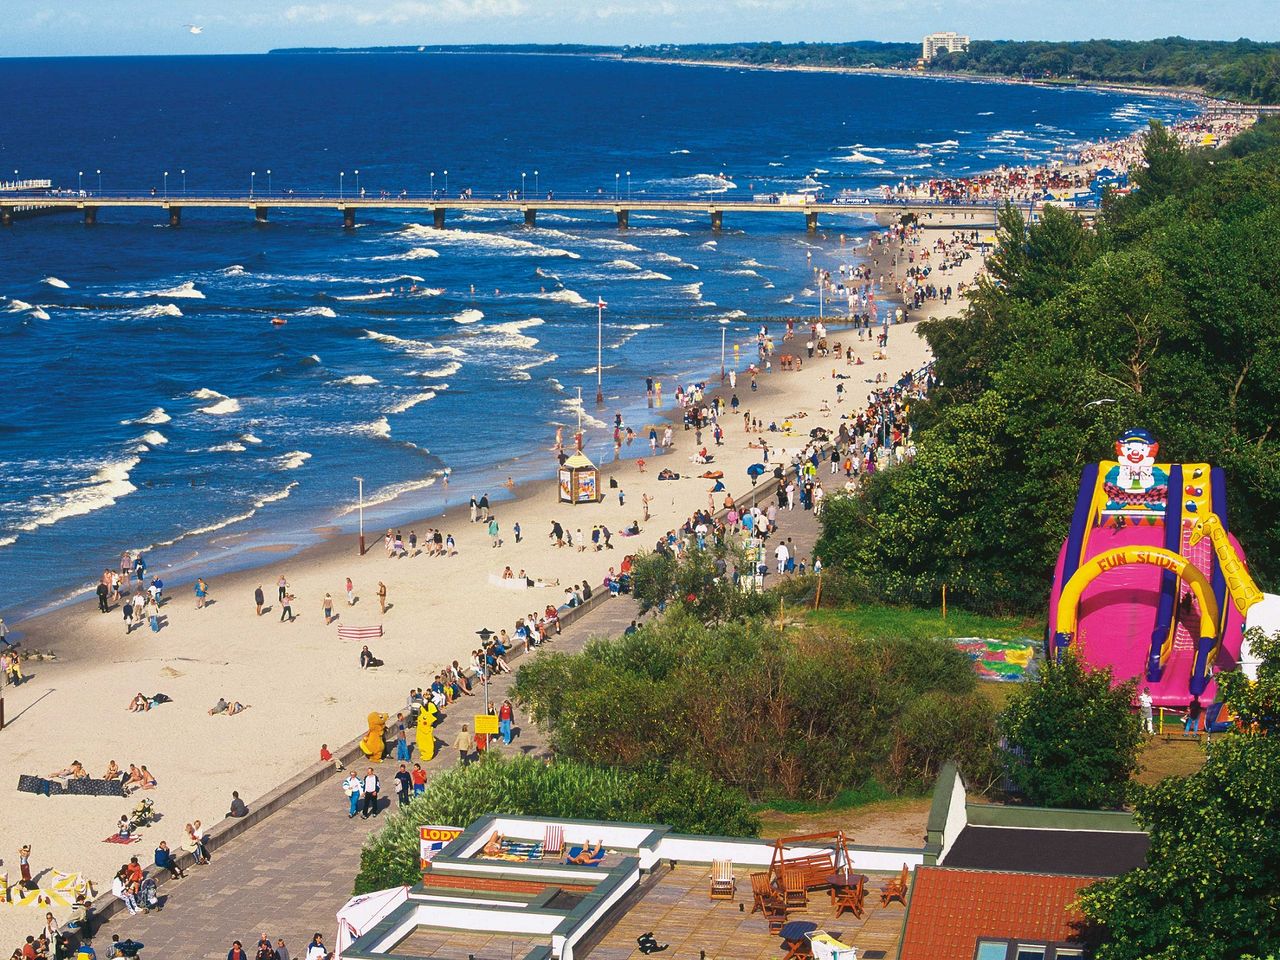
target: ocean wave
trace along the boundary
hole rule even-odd
[[[136,419],[120,421],[122,425],[128,425],[132,424],[141,425],[157,425],[170,422],[172,418],[166,413],[163,407],[156,407],[151,409],[148,413]]]
[[[300,310],[293,314],[295,316],[318,316],[333,319],[337,317],[337,313],[332,308],[324,306],[318,306],[316,307],[310,307]]]
[[[205,294],[196,288],[194,281],[187,281],[178,285],[179,286],[156,290],[140,291],[128,291],[121,293],[102,294],[104,296],[126,299],[136,299],[153,297],[171,299],[205,299]]]
[[[429,247],[414,247],[402,253],[377,256],[370,258],[374,261],[409,261],[435,258],[439,258],[439,252]]]
[[[989,116],[994,115],[994,111],[984,111],[977,114],[979,116]]]
[[[164,316],[179,318],[184,317],[180,308],[173,304],[149,305],[130,312],[130,316],[141,318],[152,318]]]
[[[238,439],[242,442],[256,445],[262,443],[262,439],[251,433],[244,433]]]
[[[585,299],[576,291],[565,288],[560,290],[546,291],[519,295],[535,299],[540,299],[566,303],[581,307],[594,307],[594,303]]]
[[[40,495],[31,500],[32,517],[18,526],[18,530],[31,531],[72,517],[81,516],[114,505],[119,499],[137,490],[129,475],[141,460],[137,455],[103,462],[82,486],[57,494]]]
[[[702,300],[702,292],[703,282],[702,281],[681,285],[676,289],[680,292],[689,295],[698,300]]]
[[[446,290],[443,288],[420,288],[412,293],[413,296],[426,297],[433,297],[442,295]]]
[[[247,449],[244,444],[236,441],[228,441],[208,448],[207,452],[213,453],[228,452],[234,453],[243,452]]]
[[[714,240],[710,240],[700,244],[699,249],[710,251],[714,251],[718,246],[718,241]]]
[[[761,263],[753,258],[749,258],[740,262],[743,267],[756,268],[763,268],[764,264]]]
[[[636,236],[659,237],[681,237],[688,236],[687,233],[671,227],[640,227],[642,228],[632,228],[631,233]]]
[[[600,428],[604,428],[606,424],[602,421],[592,416],[585,408],[584,401],[576,395],[559,400],[559,406],[574,422],[580,414],[584,425]]]
[[[513,255],[560,257],[579,259],[580,255],[568,250],[544,247],[529,241],[494,233],[485,233],[445,228],[439,229],[412,224],[403,229],[400,234],[412,238],[428,239],[431,243],[478,247],[501,251]]]
[[[619,269],[634,271],[638,271],[643,268],[631,261],[623,259],[616,259],[606,262],[605,266],[612,267]]]
[[[137,442],[144,444],[150,447],[159,446],[169,443],[168,438],[157,431],[153,430],[145,433],[143,436],[139,437]]]
[[[246,268],[242,265],[236,263],[225,268],[221,271],[222,275],[230,277],[242,276],[247,273]]]
[[[0,547],[2,547],[14,544],[18,540],[17,536],[6,536],[4,537],[0,537]]]
[[[358,375],[349,375],[330,382],[334,385],[341,385],[364,386],[376,384],[381,381],[367,374],[360,374]]]
[[[672,155],[679,155],[683,154],[686,155],[691,152],[687,149],[676,149],[668,152]]]
[[[636,324],[626,324],[610,325],[617,329],[641,331],[663,327],[664,323],[640,323]]]
[[[391,428],[388,420],[384,415],[373,422],[357,425],[353,428],[354,432],[371,436],[383,439],[390,439],[391,435]]]
[[[689,269],[696,270],[701,269],[695,264],[689,263],[678,256],[663,252],[656,252],[651,255],[660,262],[667,263]]]
[[[367,509],[389,503],[409,493],[429,488],[437,482],[437,475],[419,480],[406,481],[381,488],[366,495],[363,500],[363,508]],[[344,508],[339,512],[338,516],[346,516],[360,509],[361,504],[357,502]]]
[[[33,309],[32,305],[24,301],[16,299],[10,300],[9,309],[10,312],[21,312]]]
[[[246,512],[232,516],[205,526],[186,531],[177,537],[153,545],[142,552],[150,552],[156,549],[170,547],[188,538],[206,535],[247,520],[256,515],[257,511],[268,505],[288,498],[292,492],[299,484],[296,480],[283,488],[255,499],[251,509]]]
[[[390,298],[394,293],[387,291],[378,292],[358,295],[336,296],[333,299],[341,301],[369,301]]]
[[[288,471],[300,468],[307,460],[311,459],[311,454],[305,451],[295,450],[283,454],[276,458],[273,462],[276,469],[282,471]]]
[[[50,320],[50,315],[41,307],[36,307],[31,310],[31,316],[39,320]]]
[[[583,238],[585,242],[604,248],[629,252],[644,252],[642,248],[624,241],[602,237],[591,237],[589,238]]]
[[[471,331],[474,338],[473,342],[490,349],[506,350],[511,349],[531,349],[539,343],[538,339],[526,335],[522,331],[543,325],[545,321],[540,318],[535,317],[524,320],[493,324]]]
[[[41,282],[50,286],[61,289],[69,289],[69,284],[59,278],[52,276],[44,278]]]
[[[240,401],[233,398],[223,398],[223,399],[207,407],[199,408],[199,412],[209,415],[225,415],[238,412],[241,408]]]
[[[472,308],[468,308],[455,315],[450,318],[456,323],[465,325],[474,323],[484,318],[483,312],[477,309]]]
[[[418,357],[450,357],[460,359],[466,355],[459,349],[451,346],[437,346],[427,341],[419,341],[406,339],[372,330],[364,330],[364,337]]]
[[[881,158],[869,154],[861,151],[854,151],[848,155],[834,158],[837,162],[846,163],[869,163],[879,165],[883,165],[885,161]]]
[[[584,375],[596,375],[597,369],[595,365],[582,369],[581,372]],[[618,364],[603,364],[600,369],[604,371],[616,368]]]
[[[760,278],[761,276],[757,271],[747,268],[739,269],[724,271],[725,275],[733,276],[752,277]]]
[[[398,401],[384,411],[388,415],[393,415],[403,413],[417,405],[435,398],[437,395],[434,390],[430,390],[409,395]]]
[[[680,189],[689,189],[696,193],[720,193],[737,188],[736,184],[726,176],[711,174],[701,173],[689,177],[671,178],[654,181],[656,186]]]
[[[427,379],[440,379],[455,375],[462,368],[462,364],[457,361],[450,361],[440,367],[430,370],[414,371],[409,375]]]
[[[196,399],[225,399],[226,395],[212,389],[203,387],[186,394],[190,397]]]
[[[746,312],[740,309],[734,309],[713,315],[713,319],[723,319],[727,320],[743,318],[747,316]]]

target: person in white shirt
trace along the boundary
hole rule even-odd
[[[777,565],[777,571],[779,575],[783,574],[790,555],[787,547],[784,543],[780,543],[775,550],[775,554]]]
[[[1144,729],[1147,734],[1154,734],[1153,703],[1153,699],[1149,692],[1149,688],[1144,687],[1138,699]]]
[[[363,785],[362,779],[352,771],[343,782],[342,787],[349,800],[349,819],[353,819],[359,809]]]
[[[368,819],[370,815],[376,816],[378,812],[378,803],[379,781],[372,767],[369,767],[363,781],[362,807],[361,814],[363,819]]]
[[[322,935],[318,932],[314,934],[312,942],[308,946],[305,956],[306,960],[328,960],[330,955],[324,944]]]

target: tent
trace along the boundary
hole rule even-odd
[[[337,914],[338,928],[334,960],[341,960],[343,950],[349,948],[354,941],[365,934],[408,898],[410,886],[400,886],[351,898]]]

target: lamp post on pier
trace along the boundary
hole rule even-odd
[[[620,173],[615,172],[615,201],[620,198]]]
[[[179,171],[182,177],[182,195],[185,197],[187,193],[186,174],[185,168],[183,168]]]
[[[256,171],[251,171],[251,180],[249,196],[251,200],[254,196],[255,185],[256,175]]]
[[[272,183],[272,171],[269,167],[266,172],[268,177],[268,196],[271,196],[273,194]]]
[[[100,169],[96,169],[96,173],[98,178],[98,195],[100,196],[102,192],[102,172]]]
[[[167,183],[167,179],[169,174],[167,170],[163,172],[163,195],[165,200],[168,201]]]
[[[358,199],[361,195],[359,180],[359,171],[357,168],[354,173],[356,184],[356,195]]]
[[[345,171],[340,171],[339,178],[339,199],[342,200],[344,196],[344,191],[343,182],[344,184]]]
[[[526,196],[526,173],[522,171],[521,176],[521,201],[525,200]]]
[[[723,384],[726,378],[726,337],[729,320],[725,318],[721,318],[719,322],[722,328],[721,357],[721,365],[720,378]]]
[[[535,182],[535,195],[540,195],[539,180],[539,172],[536,168],[534,172]]]
[[[631,171],[627,169],[626,173],[627,183],[626,191],[628,200],[632,199],[631,198]]]
[[[83,192],[82,185],[83,171],[78,171],[78,186],[77,193],[79,194]]]
[[[436,198],[435,197],[434,186],[434,182],[435,172],[431,171],[429,174],[430,180],[430,194],[432,199]]]
[[[444,192],[446,199],[448,196],[449,189],[448,186],[448,171],[447,169],[443,171],[444,185]]]

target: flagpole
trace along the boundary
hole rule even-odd
[[[598,296],[597,306],[598,310],[597,343],[597,363],[596,367],[597,379],[597,387],[596,402],[597,406],[603,406],[604,401],[602,387],[602,314],[606,303]]]

